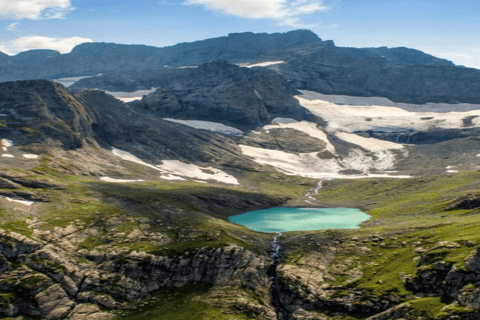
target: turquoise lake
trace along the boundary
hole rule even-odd
[[[334,229],[357,228],[361,222],[368,220],[371,217],[358,209],[348,208],[272,208],[269,209],[253,211],[229,217],[229,221],[233,223],[242,225],[252,230],[261,232],[272,233],[276,233],[290,231],[302,231],[315,230]]]

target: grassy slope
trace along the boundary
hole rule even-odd
[[[35,189],[36,193],[45,194],[51,201],[29,207],[15,206],[0,209],[0,228],[19,233],[31,238],[33,231],[27,222],[36,219],[42,223],[36,227],[42,232],[48,231],[73,225],[81,231],[94,227],[99,231],[97,235],[91,236],[78,245],[78,249],[101,249],[112,246],[125,251],[139,250],[154,254],[172,256],[204,246],[215,247],[223,247],[230,244],[237,244],[262,254],[272,235],[252,231],[242,226],[228,223],[228,216],[252,209],[258,209],[273,199],[278,203],[284,202],[283,198],[289,197],[295,199],[315,184],[312,180],[267,173],[245,175],[246,187],[233,187],[220,184],[206,185],[193,182],[176,182],[162,181],[127,184],[106,183],[90,177],[82,177],[67,175],[49,167],[50,156],[42,156],[34,172],[27,170],[16,170],[30,178],[48,177],[64,185],[66,190]],[[222,313],[219,308],[198,301],[208,292],[208,288],[201,286],[190,286],[184,289],[166,289],[151,296],[148,304],[137,311],[118,315],[119,318],[134,319],[245,319],[250,316],[249,310],[240,310],[233,314]],[[147,234],[166,234],[172,241],[165,244],[145,237],[127,241],[112,237],[112,233],[127,235],[135,229]],[[144,173],[141,166],[131,166],[132,177]],[[254,203],[244,206],[243,199],[255,199]],[[236,306],[231,306],[228,310],[234,310]],[[212,203],[208,203],[208,199],[212,199]]]
[[[303,204],[303,194],[315,185],[315,180],[287,176],[277,173],[244,174],[242,187],[207,186],[192,182],[148,182],[124,185],[94,181],[90,178],[63,175],[48,167],[48,158],[44,156],[36,169],[40,174],[30,176],[37,178],[46,175],[67,186],[66,191],[41,189],[35,191],[47,194],[52,201],[38,206],[34,210],[20,211],[9,208],[0,208],[0,227],[29,236],[33,233],[25,222],[26,218],[38,217],[43,223],[39,229],[50,230],[55,227],[66,227],[76,220],[85,228],[94,224],[101,226],[99,235],[87,239],[78,248],[92,249],[108,243],[108,229],[127,234],[137,228],[143,231],[166,233],[173,241],[166,245],[143,240],[113,244],[128,250],[143,250],[151,253],[171,255],[203,246],[221,247],[233,242],[261,253],[270,237],[227,222],[227,217],[245,210],[226,206],[212,207],[198,202],[190,196],[224,194],[247,198],[258,194],[273,198],[281,196],[290,197],[289,205]],[[444,211],[445,206],[454,198],[469,192],[480,192],[480,172],[467,172],[441,177],[427,177],[404,180],[388,179],[338,180],[325,182],[317,198],[326,206],[359,207],[372,216],[360,229],[335,231],[297,232],[287,234],[287,238],[295,238],[295,247],[285,245],[289,251],[284,261],[294,263],[294,257],[309,254],[311,248],[298,239],[299,235],[310,234],[318,239],[343,237],[347,240],[340,246],[333,260],[333,264],[344,264],[344,270],[332,270],[334,284],[346,284],[379,295],[392,292],[403,300],[410,300],[413,294],[406,290],[400,276],[414,273],[416,266],[414,249],[419,247],[431,249],[440,241],[453,241],[464,245],[468,241],[480,246],[477,227],[480,217],[475,210]],[[456,250],[437,250],[439,259],[450,261],[462,268],[464,259],[473,249],[462,245]],[[439,300],[427,298],[431,300],[417,300],[411,305],[420,310],[427,304],[430,311],[442,305]],[[351,282],[347,271],[361,266],[362,277]],[[366,239],[371,234],[384,235],[383,245]],[[360,245],[372,251],[359,255],[356,248]],[[194,232],[197,236],[192,239],[184,239],[185,235]],[[135,174],[140,169],[135,166]],[[117,220],[112,226],[111,220]]]
[[[465,210],[445,211],[445,207],[455,198],[468,193],[478,193],[480,189],[480,172],[474,171],[450,175],[409,179],[383,179],[339,180],[325,182],[317,198],[327,206],[358,207],[371,216],[370,220],[363,223],[360,229],[298,233],[287,234],[286,247],[288,252],[283,263],[294,264],[299,261],[299,257],[311,254],[316,249],[302,242],[302,238],[312,237],[321,241],[331,238],[342,239],[342,243],[336,246],[337,251],[330,264],[329,273],[332,278],[326,281],[336,285],[346,285],[346,288],[356,288],[373,295],[393,294],[403,301],[410,301],[409,305],[418,314],[433,320],[443,313],[441,309],[446,306],[437,298],[415,299],[413,293],[406,289],[401,277],[414,274],[420,254],[417,250],[426,250],[432,257],[432,261],[443,261],[455,264],[457,268],[464,268],[464,258],[480,245],[480,210]],[[435,249],[441,241],[460,244],[459,248],[451,249]],[[361,270],[361,276],[352,278],[350,270]],[[381,240],[372,241],[372,235],[380,237]],[[342,288],[338,293],[346,292]]]

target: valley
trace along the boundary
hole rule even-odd
[[[296,320],[479,319],[480,241],[478,234],[480,199],[479,136],[480,117],[479,70],[457,67],[450,62],[408,48],[341,48],[304,29],[283,34],[239,34],[163,48],[95,43],[79,45],[70,53],[32,52],[1,58],[12,61],[0,73],[0,160],[0,317],[7,319],[221,319]],[[255,231],[228,221],[234,215],[267,208],[355,208],[372,217],[355,228],[268,233]],[[25,54],[50,63],[50,69],[30,68]],[[66,60],[72,68],[63,69]],[[432,90],[441,84],[445,90]]]

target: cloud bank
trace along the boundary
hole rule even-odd
[[[37,20],[44,19],[60,19],[65,18],[66,14],[74,9],[74,8],[69,0],[0,0],[0,19],[12,20],[27,19]]]
[[[225,14],[238,17],[252,19],[269,19],[277,21],[280,25],[299,26],[302,16],[309,15],[322,11],[326,11],[330,8],[323,4],[323,0],[238,0],[233,2],[221,0],[186,0],[183,4],[192,5],[199,5],[211,10]]]
[[[76,45],[87,42],[92,42],[92,40],[87,38],[76,37],[64,38],[54,38],[38,36],[24,36],[26,37],[21,37],[9,42],[3,43],[0,44],[0,51],[12,55],[21,52],[34,49],[47,49],[56,50],[62,53],[67,53],[71,51]]]

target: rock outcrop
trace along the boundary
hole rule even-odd
[[[150,162],[157,163],[162,159],[170,159],[196,163],[208,163],[214,159],[219,166],[237,167],[253,169],[259,167],[244,156],[234,141],[224,136],[206,131],[201,131],[185,126],[167,121],[151,113],[140,114],[112,96],[96,90],[89,90],[74,94],[61,85],[47,80],[32,80],[0,83],[0,114],[4,115],[0,127],[0,139],[11,139],[17,147],[28,146],[35,149],[36,154],[60,155],[66,152],[77,152],[77,156],[86,148],[93,148],[88,153],[88,157],[97,159],[94,163],[116,162],[115,157],[109,152],[112,146],[132,153]],[[23,182],[17,179],[10,182],[21,184],[35,184],[40,187],[39,182]],[[2,180],[7,187],[12,188],[13,184]],[[74,165],[91,162],[92,159]]]
[[[280,73],[297,89],[308,90],[327,94],[386,97],[395,102],[418,103],[438,102],[453,103],[480,103],[480,97],[476,94],[480,87],[480,70],[465,68],[450,65],[446,63],[430,63],[431,59],[407,61],[397,58],[393,60],[389,57],[384,57],[371,50],[364,49],[333,47],[324,46],[312,52],[303,52],[285,63],[268,67]]]
[[[217,287],[230,287],[247,288],[260,298],[268,300],[269,281],[265,271],[271,262],[268,258],[253,253],[241,247],[233,245],[221,249],[204,247],[174,256],[153,255],[135,251],[128,254],[124,253],[81,250],[72,257],[71,252],[53,244],[47,244],[42,241],[36,241],[15,233],[7,233],[2,230],[0,236],[0,258],[2,262],[0,272],[0,289],[14,294],[1,298],[0,315],[11,316],[21,314],[48,319],[110,319],[112,315],[98,308],[110,310],[128,308],[127,302],[137,302],[152,292],[167,286],[180,287],[190,283],[207,283]],[[94,263],[78,263],[79,256]],[[269,308],[260,308],[265,315],[273,313]]]
[[[313,120],[317,118],[301,106],[292,96],[298,92],[287,83],[277,74],[268,70],[251,70],[247,68],[241,68],[223,61],[217,61],[212,63],[204,64],[197,68],[187,72],[183,70],[178,74],[172,73],[167,76],[162,73],[156,85],[159,89],[143,98],[140,102],[131,103],[137,110],[150,112],[160,117],[171,117],[177,119],[190,119],[216,121],[226,124],[243,127],[255,127],[259,125],[269,123],[272,118],[278,116],[292,117],[298,120]]]

